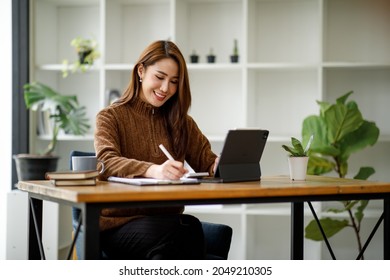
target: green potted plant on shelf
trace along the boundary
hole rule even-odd
[[[89,121],[86,117],[86,108],[78,104],[77,96],[73,95],[63,95],[43,83],[33,82],[24,85],[24,98],[27,109],[40,113],[38,120],[44,124],[46,128],[51,126],[51,138],[45,150],[37,154],[22,154],[14,155],[19,180],[44,179],[44,175],[46,171],[52,171],[56,170],[58,160],[57,156],[53,155],[53,152],[56,147],[57,143],[58,134],[61,129],[65,133],[77,135],[84,135],[90,127]]]
[[[234,39],[234,42],[233,53],[230,57],[231,62],[234,63],[238,63],[239,61],[239,57],[238,44],[238,40],[236,39]]]
[[[199,61],[199,55],[195,52],[197,51],[193,50],[190,56],[190,59],[191,63],[198,63]]]
[[[64,67],[62,72],[65,79],[69,74],[69,66],[74,74],[78,69],[82,72],[86,72],[94,63],[96,59],[100,58],[100,53],[97,49],[97,44],[96,40],[83,38],[81,37],[77,37],[72,40],[70,44],[75,50],[78,56],[78,59],[72,63],[71,67],[67,59],[62,62]]]
[[[213,48],[210,48],[209,54],[207,56],[207,62],[210,63],[215,63],[216,61],[216,55],[214,53]]]
[[[303,148],[301,141],[294,137],[291,137],[291,146],[285,145],[283,143],[282,148],[289,153],[288,161],[290,173],[290,180],[306,180],[307,167],[309,156],[308,158],[308,153],[313,137],[313,135],[309,140],[305,148]]]
[[[347,102],[347,98],[354,92],[351,91],[338,98],[334,104],[317,101],[320,107],[319,115],[311,115],[303,120],[302,137],[307,140],[313,133],[315,136],[309,153],[308,174],[320,175],[331,172],[337,173],[340,178],[344,178],[348,172],[348,163],[351,155],[369,146],[373,146],[377,142],[380,132],[375,123],[364,119],[360,110],[356,102],[352,101]],[[369,201],[365,200],[349,200],[347,201],[339,201],[341,207],[328,209],[327,211],[335,213],[347,213],[347,218],[341,219],[328,217],[320,219],[320,223],[324,230],[326,237],[329,238],[342,230],[346,228],[352,228],[356,237],[359,251],[363,248],[360,235],[361,224],[364,216],[364,211],[367,206]],[[305,237],[312,240],[319,241],[324,239],[315,220],[313,220],[307,226],[305,230]],[[376,171],[371,167],[361,167],[359,171],[353,178],[366,180]]]

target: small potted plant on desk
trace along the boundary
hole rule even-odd
[[[16,166],[18,180],[38,180],[43,179],[46,172],[56,170],[59,157],[52,154],[57,144],[58,133],[61,129],[66,133],[77,135],[84,135],[90,127],[88,119],[86,117],[86,108],[78,104],[77,96],[71,95],[62,95],[46,85],[38,82],[28,83],[24,85],[24,98],[27,109],[34,111],[39,112],[41,117],[39,121],[44,122],[46,127],[52,125],[51,130],[51,138],[46,148],[43,152],[36,154],[18,154],[13,156]]]
[[[207,62],[210,63],[215,63],[216,61],[216,56],[213,51],[213,48],[211,48],[209,54],[207,56]]]
[[[94,63],[94,61],[100,57],[100,53],[97,49],[97,42],[92,39],[86,39],[81,37],[77,37],[72,40],[70,44],[75,50],[78,56],[78,60],[74,61],[71,67],[73,73],[79,70],[82,72],[86,72]],[[64,69],[63,70],[63,78],[67,77],[69,73],[68,70],[69,67],[67,58],[63,62]]]
[[[290,180],[306,180],[307,167],[309,158],[308,153],[311,143],[313,139],[313,134],[310,139],[305,148],[304,149],[301,142],[297,138],[291,137],[291,142],[292,146],[282,145],[282,146],[289,154],[288,160],[290,173]]]

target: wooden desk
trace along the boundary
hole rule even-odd
[[[384,203],[384,259],[390,259],[390,182],[378,182],[315,176],[308,176],[306,181],[291,181],[288,176],[277,176],[273,177],[263,177],[260,182],[251,182],[216,184],[207,184],[180,186],[153,186],[143,187],[107,182],[98,182],[96,187],[55,187],[48,181],[21,181],[17,184],[19,189],[28,192],[31,205],[38,214],[35,223],[39,235],[41,235],[42,220],[42,199],[74,206],[81,209],[84,229],[84,247],[86,259],[97,259],[99,255],[99,233],[98,229],[99,215],[101,209],[107,207],[157,206],[168,205],[222,204],[291,202],[291,259],[303,259],[304,234],[303,213],[303,202],[308,201],[321,201],[363,199],[382,199]],[[34,232],[30,230],[29,258],[34,259],[39,258],[39,252],[32,239]],[[32,221],[30,217],[30,225]]]

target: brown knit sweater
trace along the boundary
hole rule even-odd
[[[134,97],[131,102],[124,104],[113,104],[99,112],[96,119],[96,128],[94,145],[97,157],[105,163],[105,170],[99,179],[104,181],[110,176],[114,176],[131,178],[141,176],[153,164],[161,164],[167,160],[166,156],[162,153],[158,146],[162,144],[174,155],[166,125],[160,108],[156,108]],[[207,171],[211,174],[216,155],[211,150],[210,144],[191,117],[187,115],[187,124],[189,128],[189,144],[185,159],[195,171]],[[146,215],[177,213],[182,213],[184,209],[183,205],[178,207],[113,209],[104,209],[101,214],[100,223],[101,231],[122,225],[135,218]],[[184,158],[176,158],[176,160],[184,161]]]

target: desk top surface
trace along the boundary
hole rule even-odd
[[[89,186],[55,187],[49,180],[37,181],[20,181],[18,184],[18,189],[50,198],[62,200],[77,203],[111,202],[142,201],[164,201],[187,200],[233,199],[270,198],[304,196],[319,196],[350,194],[390,194],[390,182],[382,182],[336,178],[332,177],[316,176],[308,176],[306,181],[291,181],[288,176],[274,176],[272,177],[262,177],[261,181],[251,182],[229,183],[204,183],[196,185],[143,186],[138,186],[102,181],[98,181],[96,186]]]

